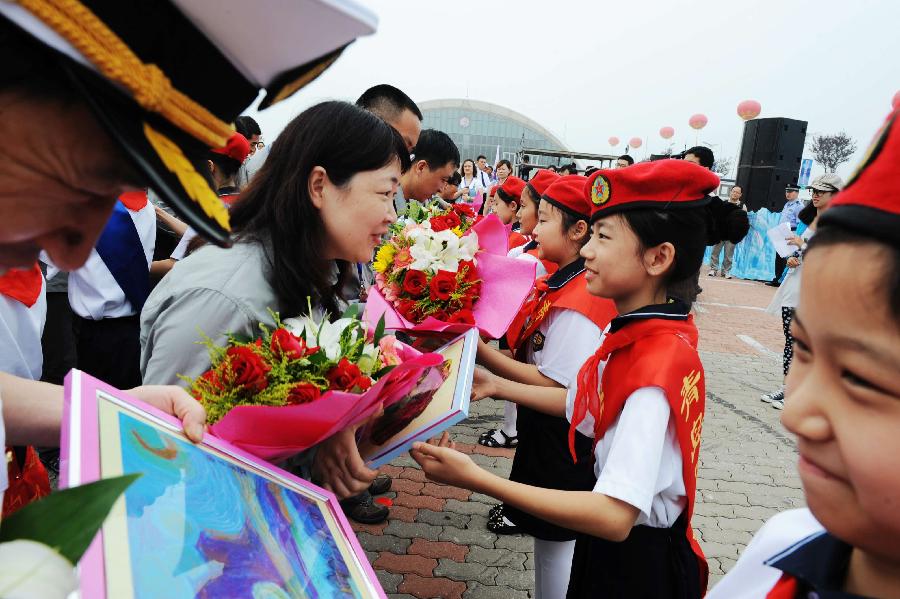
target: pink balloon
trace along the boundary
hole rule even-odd
[[[674,127],[666,126],[660,129],[659,132],[660,136],[664,139],[669,139],[673,137],[675,133]]]
[[[706,126],[708,122],[708,118],[703,114],[698,113],[690,117],[689,121],[689,125],[693,128],[699,130]]]
[[[761,112],[761,105],[758,101],[752,100],[744,100],[737,105],[737,113],[744,121],[756,118]]]
[[[618,146],[620,142],[619,138],[615,136],[611,136],[608,140],[608,142],[610,146],[614,147]]]
[[[642,139],[639,137],[634,137],[629,140],[629,147],[633,148],[637,148],[641,147],[642,143]]]
[[[900,105],[900,91],[897,91],[893,97],[892,100],[892,107],[893,109],[897,109]]]

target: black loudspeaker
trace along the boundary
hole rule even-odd
[[[780,212],[785,202],[785,186],[790,183],[797,184],[806,135],[807,122],[784,118],[763,118],[746,121],[738,165],[738,174],[736,184],[742,186],[743,198],[750,210],[757,210],[764,207],[774,212]]]
[[[742,188],[742,198],[750,211],[756,211],[762,208],[766,208],[772,212],[780,212],[786,200],[785,195],[785,187],[789,184],[797,185],[798,175],[798,169],[779,169],[768,167],[754,167],[742,166],[738,168],[736,184]]]

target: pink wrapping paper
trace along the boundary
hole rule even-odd
[[[400,356],[404,361],[380,379],[366,393],[358,394],[336,391],[325,392],[318,400],[307,404],[277,407],[263,406],[238,406],[232,409],[218,422],[209,428],[210,433],[256,456],[269,461],[283,460],[324,440],[341,430],[367,420],[378,410],[400,399],[410,391],[425,368],[441,364],[443,359],[439,353],[422,354],[413,348],[401,344]]]
[[[472,227],[478,236],[480,250],[476,255],[478,276],[482,280],[481,294],[473,309],[476,325],[481,334],[495,339],[503,336],[534,285],[536,266],[534,262],[515,259],[507,257],[507,249],[509,232],[496,215],[490,215]],[[373,327],[384,314],[386,329],[417,332],[435,332],[460,334],[473,327],[463,323],[450,323],[429,317],[417,325],[403,318],[384,297],[376,286],[371,287],[366,305],[366,318]]]

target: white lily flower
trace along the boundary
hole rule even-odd
[[[286,328],[296,335],[303,333],[308,344],[320,347],[325,353],[328,359],[334,361],[338,359],[341,354],[340,337],[346,328],[357,321],[351,318],[343,318],[333,322],[324,320],[320,323],[315,321],[309,315],[298,318],[290,318],[282,321]],[[358,337],[358,329],[354,329],[349,343],[355,342]]]
[[[341,354],[340,338],[345,329],[350,325],[357,322],[355,319],[345,318],[332,322],[323,322],[320,328],[316,343],[320,347],[325,351],[326,357],[330,360],[337,360]],[[356,341],[358,334],[358,330],[354,329],[350,339],[351,344]]]
[[[470,260],[474,259],[475,255],[479,250],[477,234],[473,232],[466,235],[459,239],[459,260]]]
[[[45,599],[64,599],[77,589],[78,581],[73,565],[55,550],[48,546],[34,541],[21,539],[0,544],[0,597],[7,599],[30,599],[38,597]]]
[[[454,242],[447,245],[436,258],[435,263],[435,267],[439,270],[454,272],[458,271],[458,264],[460,259],[458,243]]]
[[[357,364],[361,371],[366,374],[372,374],[377,370],[378,362],[379,348],[372,344],[366,344],[363,348],[361,356],[358,361]]]
[[[425,271],[433,267],[438,255],[443,249],[443,244],[437,241],[432,237],[433,233],[429,232],[422,232],[427,234],[416,236],[414,245],[410,247],[410,255],[413,259],[413,263],[409,267],[415,270]]]

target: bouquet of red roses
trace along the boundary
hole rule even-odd
[[[225,348],[206,341],[211,356],[211,368],[190,382],[189,391],[205,406],[211,426],[210,432],[257,456],[270,460],[282,459],[315,445],[341,429],[366,420],[382,406],[400,399],[410,390],[424,370],[440,364],[443,359],[437,354],[423,354],[401,343],[393,335],[385,335],[383,321],[371,333],[353,308],[333,322],[305,317],[281,321],[275,314],[275,329],[260,324],[261,334],[253,340],[229,336]]]
[[[394,225],[390,238],[378,248],[373,266],[376,273],[375,282],[367,303],[366,314],[371,324],[384,317],[389,329],[460,333],[476,325],[483,334],[496,338],[504,333],[533,286],[534,264],[507,257],[508,231],[495,215],[477,221],[468,205],[454,205],[452,209],[420,219],[421,212]],[[426,215],[429,209],[420,208]]]
[[[431,230],[437,232],[450,230],[461,237],[483,218],[477,215],[471,205],[465,204],[454,204],[448,209],[443,210],[436,204],[430,207],[423,207],[417,202],[412,202],[407,210],[405,220],[409,222],[421,223],[427,220]]]

